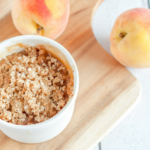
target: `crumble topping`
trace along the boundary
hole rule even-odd
[[[72,79],[66,67],[57,59],[47,52],[44,46],[40,45],[36,47],[27,47],[22,51],[18,53],[15,53],[4,58],[0,62],[0,119],[14,124],[23,125],[27,125],[39,123],[49,119],[55,115],[65,106],[69,99],[72,94],[74,84]]]

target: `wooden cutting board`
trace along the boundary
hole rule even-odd
[[[59,135],[53,139],[43,143],[37,144],[24,144],[14,141],[6,136],[0,131],[0,150],[11,150],[9,149],[18,150],[84,150],[92,148],[95,144],[99,142],[120,120],[124,116],[126,115],[137,102],[137,100],[140,94],[140,86],[137,80],[126,68],[121,65],[102,48],[97,42],[93,34],[91,27],[91,19],[97,7],[103,1],[91,0],[70,0],[71,8],[71,12],[69,22],[67,28],[63,34],[56,40],[64,46],[71,54],[74,58],[77,64],[79,70],[80,78],[80,86],[79,93],[77,99],[73,116],[71,121],[65,130]],[[0,0],[0,42],[11,37],[19,35],[19,32],[15,28],[12,22],[10,11],[12,0]],[[103,24],[102,21],[100,28]]]

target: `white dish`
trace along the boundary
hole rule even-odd
[[[74,88],[73,95],[68,102],[64,108],[57,114],[53,117],[48,120],[41,123],[36,124],[32,125],[17,125],[6,122],[0,119],[0,128],[3,132],[5,134],[9,137],[17,141],[25,143],[38,143],[46,141],[53,138],[62,132],[66,127],[70,121],[72,116],[79,87],[79,77],[77,67],[72,57],[66,49],[58,43],[50,39],[41,36],[29,35],[21,35],[23,36],[18,36],[7,40],[1,43],[0,44],[0,58],[1,58],[9,54],[16,52],[15,49],[17,47],[18,51],[23,50],[18,46],[13,46],[19,43],[21,43],[25,45],[30,45],[32,46],[37,44],[41,44],[47,46],[45,47],[51,46],[57,49],[56,51],[56,55],[65,61],[67,60],[73,71],[74,79]],[[55,51],[52,52],[55,53]]]

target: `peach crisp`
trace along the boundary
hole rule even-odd
[[[44,46],[40,45],[34,47],[25,47],[23,51],[13,54],[3,58],[0,62],[0,119],[14,124],[21,125],[27,125],[39,123],[49,119],[55,115],[65,106],[69,99],[72,95],[74,83],[73,78],[70,74],[67,68],[63,63],[48,52]]]

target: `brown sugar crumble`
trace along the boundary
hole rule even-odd
[[[73,79],[70,75],[68,69],[57,59],[53,56],[46,50],[44,46],[40,45],[35,47],[25,47],[23,51],[10,55],[4,58],[0,62],[0,119],[14,124],[21,125],[27,125],[39,123],[49,119],[55,115],[65,106],[69,99],[72,94],[74,84]]]

